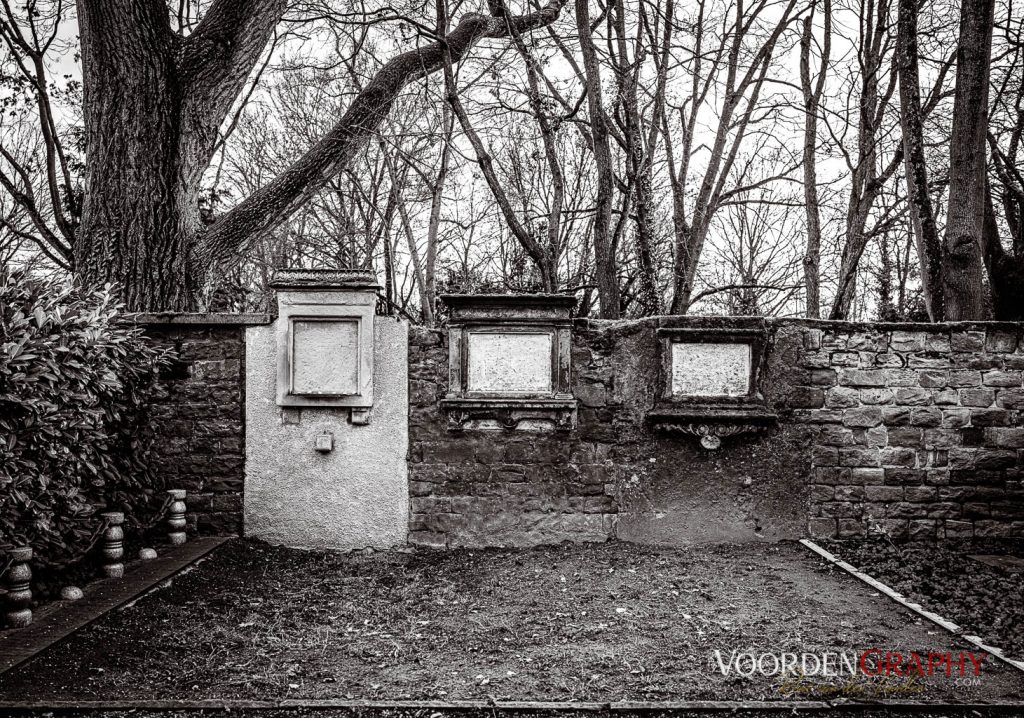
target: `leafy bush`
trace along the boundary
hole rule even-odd
[[[40,563],[68,563],[87,549],[98,524],[93,511],[102,506],[125,511],[128,526],[145,521],[160,505],[160,477],[147,465],[153,437],[146,418],[149,398],[156,389],[159,370],[170,362],[166,351],[151,347],[138,328],[118,322],[119,307],[109,288],[89,290],[0,268],[0,546],[31,545]]]

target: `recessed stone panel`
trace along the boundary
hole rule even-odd
[[[728,342],[672,342],[672,355],[671,387],[673,396],[745,396],[750,392],[751,347],[748,343]]]
[[[360,362],[359,349],[359,321],[354,319],[326,320],[295,319],[292,324],[292,394],[311,396],[342,396],[358,394]]]
[[[551,333],[493,332],[470,332],[468,338],[468,368],[467,391],[494,394],[531,394],[548,393],[552,391],[552,337]]]

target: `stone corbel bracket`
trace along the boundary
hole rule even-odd
[[[757,434],[765,431],[777,421],[776,414],[758,408],[745,411],[707,413],[707,409],[688,412],[678,410],[652,413],[648,415],[648,420],[658,431],[675,434],[691,435],[697,438],[703,448],[712,451],[721,448],[723,438],[743,434]]]
[[[575,428],[577,417],[577,403],[575,399],[544,399],[540,400],[518,399],[513,401],[498,399],[445,399],[440,403],[448,418],[447,427],[449,431],[459,433],[472,426],[478,426],[482,423],[494,424],[504,430],[513,431],[520,428],[520,422],[540,422],[551,425],[556,432],[567,432]]]

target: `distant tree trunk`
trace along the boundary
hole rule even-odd
[[[635,223],[634,235],[640,268],[640,281],[639,302],[641,315],[660,314],[661,304],[658,294],[656,271],[652,250],[653,218],[653,198],[652,173],[645,170],[646,161],[639,107],[637,83],[645,49],[637,42],[634,59],[630,60],[627,49],[625,14],[622,2],[616,2],[612,11],[612,24],[616,41],[616,53],[612,56],[623,120],[621,125],[625,142],[627,184],[634,189]]]
[[[885,113],[895,89],[895,80],[891,76],[884,86],[881,81],[883,63],[889,44],[889,1],[870,3],[861,6],[861,26],[864,37],[857,49],[860,74],[857,161],[852,168],[851,187],[846,216],[846,235],[841,258],[837,290],[829,314],[829,319],[846,319],[850,317],[854,304],[859,263],[872,234],[868,227],[874,204],[885,184],[897,170],[902,158],[896,157],[883,167],[879,167],[879,132]]]
[[[982,239],[985,211],[986,144],[994,0],[963,0],[961,13],[950,158],[949,204],[943,250],[942,276],[946,318],[953,321],[983,319],[985,314],[983,275]]]
[[[820,206],[817,186],[816,157],[819,107],[825,83],[830,52],[832,11],[831,0],[825,0],[823,13],[824,21],[824,35],[820,59],[821,65],[816,81],[812,84],[810,66],[813,24],[813,10],[804,20],[800,43],[800,76],[804,105],[805,120],[804,128],[803,165],[804,180],[803,184],[807,230],[807,244],[802,262],[804,271],[806,316],[812,318],[820,318],[820,258],[821,236]]]
[[[449,169],[453,123],[451,113],[446,109],[443,114],[443,125],[444,131],[439,170],[431,185],[431,199],[427,235],[427,243],[424,276],[424,294],[422,301],[425,307],[429,305],[429,313],[424,309],[424,321],[431,325],[435,322],[436,282],[436,268],[443,193]]]
[[[600,72],[600,67],[591,33],[588,0],[575,0],[576,22],[583,57],[592,142],[597,176],[597,186],[593,235],[595,274],[601,317],[607,319],[617,319],[620,315],[620,297],[616,264],[611,232],[611,220],[614,188],[612,159],[609,144],[608,119],[603,108]]]
[[[908,203],[920,263],[924,301],[931,321],[942,321],[944,317],[942,270],[942,250],[930,197],[923,136],[923,117],[920,93],[917,36],[918,0],[899,0],[896,54],[896,61],[899,78],[900,112]]]
[[[984,261],[988,272],[994,318],[1003,321],[1024,321],[1024,255],[1007,252],[1001,244],[994,206],[990,187],[986,181],[983,232]]]

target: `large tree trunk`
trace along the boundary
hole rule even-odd
[[[172,32],[165,0],[79,0],[78,7],[82,48],[87,169],[82,223],[76,235],[74,250],[76,276],[89,283],[114,282],[130,311],[198,310],[218,279],[235,266],[250,243],[274,229],[346,167],[377,130],[401,89],[410,81],[460,61],[482,38],[514,36],[554,22],[566,0],[554,0],[529,14],[510,16],[501,0],[490,0],[490,15],[469,12],[444,39],[400,54],[390,60],[355,98],[334,127],[287,170],[207,227],[202,221],[197,200],[202,176],[216,147],[217,132],[284,13],[287,0],[212,0],[202,21],[186,39]]]
[[[986,143],[988,113],[988,98],[994,0],[964,0],[961,9],[960,29],[950,157],[949,205],[943,248],[942,276],[946,318],[953,321],[983,319],[985,315],[983,276],[982,239],[985,210]]]
[[[86,282],[100,284],[113,280],[120,285],[121,297],[129,309],[195,310],[198,279],[193,271],[190,238],[199,224],[198,188],[182,187],[181,177],[191,172],[184,165],[197,159],[181,156],[181,85],[175,65],[176,38],[168,28],[166,8],[157,3],[122,2],[83,2],[79,5],[84,87],[84,113],[87,154],[83,216],[74,245],[76,275]]]
[[[942,250],[930,197],[923,134],[923,117],[920,94],[917,31],[918,0],[899,0],[896,54],[897,70],[899,74],[900,113],[908,203],[920,264],[923,294],[930,319],[937,322],[944,319],[941,264]]]
[[[87,283],[117,283],[121,298],[129,310],[197,310],[201,291],[207,278],[196,251],[203,227],[198,200],[201,179],[212,155],[221,124],[284,11],[285,0],[253,0],[247,3],[215,1],[193,33],[186,40],[171,32],[166,3],[161,0],[82,0],[78,5],[82,49],[86,153],[87,157],[82,222],[75,237],[75,274]]]

